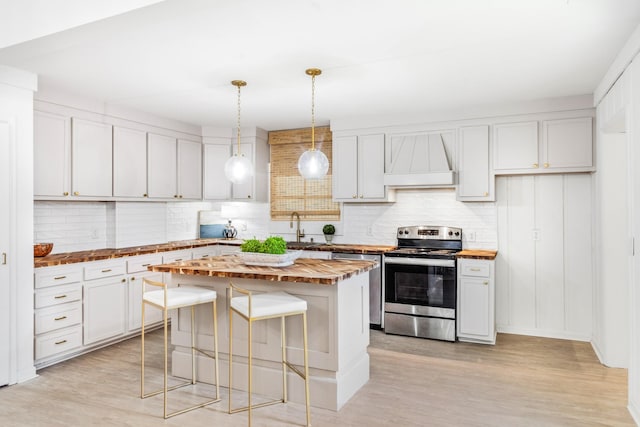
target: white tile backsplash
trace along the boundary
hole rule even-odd
[[[36,201],[34,210],[35,242],[54,241],[54,253],[114,247],[118,248],[197,238],[198,212],[202,210],[212,211],[214,218],[223,205],[233,205],[238,217],[232,219],[240,238],[265,238],[272,234],[281,234],[288,240],[295,240],[295,230],[289,227],[289,222],[270,222],[269,203],[241,202],[60,202]],[[407,225],[445,225],[463,228],[464,248],[497,249],[496,207],[494,202],[457,202],[454,189],[412,189],[397,191],[395,204],[344,204],[342,219],[336,226],[335,243],[383,244],[392,245],[396,243],[396,227]],[[307,234],[303,240],[308,241],[311,236],[317,241],[323,241],[320,223],[302,222]],[[226,218],[219,217],[220,222],[226,222]]]

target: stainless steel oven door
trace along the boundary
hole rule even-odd
[[[414,308],[410,311],[424,311],[421,307],[429,307],[433,309],[448,309],[455,310],[456,302],[456,275],[455,260],[420,258],[388,257],[385,260],[385,304],[398,304],[418,307],[418,309]],[[425,315],[435,315],[420,312],[412,314]],[[451,317],[447,315],[441,317]]]

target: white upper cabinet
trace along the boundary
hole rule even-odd
[[[177,178],[178,198],[183,199],[199,200],[202,199],[202,144],[199,142],[179,139],[177,143]]]
[[[232,183],[232,198],[242,200],[250,200],[254,199],[254,176],[246,179],[241,183]],[[256,167],[253,149],[253,144],[249,143],[240,143],[240,153],[250,161],[254,168]],[[233,144],[233,155],[238,154],[238,148],[237,144]],[[223,174],[224,172],[224,164],[223,166]]]
[[[594,170],[593,163],[593,133],[591,117],[582,117],[551,120],[547,120],[518,123],[498,124],[494,126],[493,157],[494,162],[493,167],[496,174],[549,173],[588,172]],[[537,134],[540,127],[541,137]]]
[[[229,140],[219,143],[207,143],[206,137],[203,145],[204,157],[204,199],[209,200],[226,200],[230,198],[231,192],[231,184],[226,178],[224,172],[225,163],[231,155],[231,149]]]
[[[198,142],[174,138],[168,136],[148,133],[148,194],[150,198],[165,198],[198,200],[202,198],[202,144]]]
[[[494,159],[494,163],[493,167],[496,172],[506,170],[520,172],[530,172],[539,167],[538,140],[538,121],[502,124],[494,125],[494,145],[493,149]]]
[[[113,146],[113,157],[114,161],[113,168],[114,173],[113,194],[116,197],[133,197],[138,198],[147,197],[147,139],[146,132],[142,131],[118,127],[114,127]]]
[[[457,200],[464,201],[491,201],[495,200],[494,186],[494,178],[490,171],[489,130],[489,125],[484,125],[480,126],[472,126],[459,128],[459,154]]]
[[[41,196],[49,198],[62,198],[70,196],[70,175],[71,141],[70,133],[71,125],[71,118],[46,112],[34,111],[34,196]]]
[[[577,169],[581,170],[593,168],[592,117],[585,118],[555,120],[547,120],[542,122],[542,142],[543,168],[554,169]]]
[[[269,199],[269,173],[268,169],[269,161],[269,156],[268,135],[266,131],[258,128],[243,130],[240,147],[241,153],[252,162],[254,175],[240,184],[232,184],[232,199],[238,200],[267,202]],[[232,154],[237,153],[237,142],[232,144]]]
[[[335,201],[350,202],[382,202],[391,200],[384,184],[385,148],[385,134],[374,134],[372,135],[346,136],[333,139],[332,150],[333,197]]]
[[[72,192],[73,196],[90,197],[112,197],[112,125],[73,118],[72,123]]]

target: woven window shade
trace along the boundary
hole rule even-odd
[[[291,213],[295,211],[305,220],[332,220],[336,221],[340,220],[340,208],[338,203],[332,201],[332,168],[330,163],[329,171],[324,178],[317,180],[306,180],[298,173],[297,162],[301,154],[311,146],[311,128],[303,129],[276,131],[269,132],[270,155],[271,171],[270,180],[271,220],[289,220]],[[331,147],[331,133],[328,127],[316,127],[315,132],[315,145],[331,160],[332,156]]]

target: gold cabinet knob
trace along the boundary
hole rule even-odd
[[[484,192],[484,194],[483,194],[485,197],[489,195],[489,193],[488,192]]]
[[[250,199],[253,197],[250,195],[248,195],[247,198]]]
[[[178,198],[178,195],[177,194],[172,197],[177,198]]]
[[[183,198],[183,195],[179,195],[178,198],[181,198],[179,199]]]
[[[490,283],[487,281],[483,281],[483,285],[487,285]]]
[[[146,197],[144,198],[148,197],[148,195],[146,192],[144,195],[143,193],[143,197]]]
[[[124,283],[126,282],[126,279],[122,278],[124,279],[121,279],[121,282]]]
[[[543,167],[544,165],[544,168],[548,168],[549,167],[549,163],[544,163]]]
[[[533,168],[538,168],[539,167],[538,163],[533,163]]]
[[[137,279],[135,277],[130,277],[132,278],[129,280],[134,281]]]
[[[357,198],[357,195],[353,194],[355,195],[352,195],[352,198],[355,198],[353,199]]]
[[[69,194],[69,192],[65,192],[64,191],[63,196],[68,196]]]
[[[78,191],[74,191],[73,194],[74,196],[78,196],[79,194],[79,192]]]

